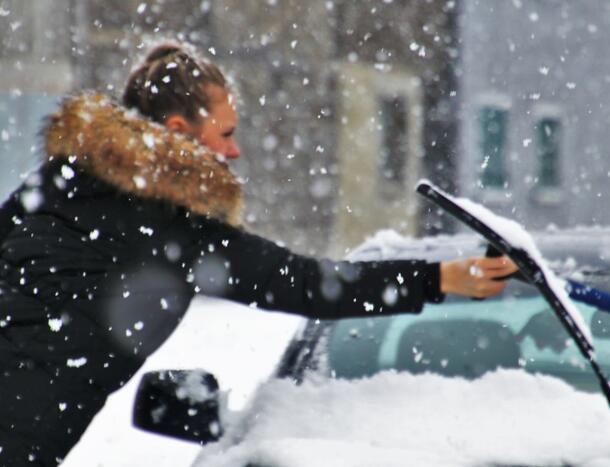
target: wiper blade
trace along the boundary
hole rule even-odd
[[[589,363],[599,381],[600,387],[610,406],[610,385],[607,378],[599,365],[595,356],[595,351],[588,334],[573,317],[560,298],[554,291],[545,274],[542,267],[522,248],[517,247],[484,222],[475,214],[459,204],[449,195],[428,182],[422,181],[417,185],[417,192],[425,197],[442,209],[474,230],[481,235],[495,248],[512,259],[519,268],[520,272],[527,281],[535,286],[551,306],[557,317],[574,341],[583,356]]]

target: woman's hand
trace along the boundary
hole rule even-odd
[[[511,274],[518,269],[514,263],[506,256],[496,258],[480,257],[474,257],[443,262],[440,263],[441,285],[440,283],[441,292],[479,298],[484,298],[501,292],[506,287],[506,281],[502,281],[494,280]]]

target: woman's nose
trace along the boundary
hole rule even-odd
[[[236,158],[240,156],[241,152],[237,144],[234,140],[231,140],[228,144],[228,145],[225,156],[228,158]]]

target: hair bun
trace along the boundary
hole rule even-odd
[[[145,60],[146,64],[150,64],[156,61],[177,53],[184,52],[183,48],[179,45],[171,42],[162,44],[154,48],[147,56]]]

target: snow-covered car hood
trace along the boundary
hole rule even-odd
[[[219,467],[242,467],[249,465],[264,467],[402,467],[406,465],[436,467],[516,465],[601,467],[610,465],[610,413],[603,396],[578,392],[563,381],[547,376],[531,375],[519,370],[500,370],[473,381],[427,374],[415,376],[407,373],[384,372],[367,379],[353,381],[339,380],[308,381],[298,386],[287,380],[273,380],[262,386],[253,401],[247,417],[229,431],[222,442],[203,449],[194,466]],[[230,445],[247,432],[244,442]]]

